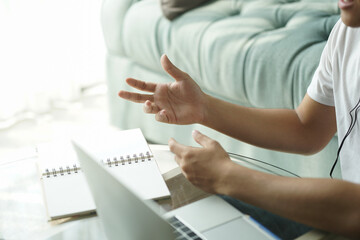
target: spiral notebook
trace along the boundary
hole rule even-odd
[[[144,199],[160,199],[170,196],[170,193],[161,174],[151,151],[140,129],[130,129],[132,130],[116,131],[118,130],[86,133],[75,138],[76,143],[86,147],[103,164],[111,170],[116,176],[124,181]],[[39,145],[37,148],[39,160],[38,166],[45,204],[49,220],[59,219],[65,217],[94,213],[96,208],[84,175],[79,164],[76,153],[70,140],[60,140],[60,141]]]

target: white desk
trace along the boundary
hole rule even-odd
[[[66,218],[49,222],[48,223],[43,200],[42,191],[36,166],[37,158],[31,155],[31,151],[27,150],[30,156],[21,160],[10,162],[3,162],[0,166],[0,239],[39,239],[48,238],[54,235],[53,239],[104,239],[105,237],[101,226],[96,215],[89,216],[81,218],[77,217],[73,218]],[[170,177],[175,175],[180,172],[172,154],[168,151],[168,147],[163,145],[150,145],[151,148],[157,160],[161,173],[166,173],[164,177]],[[166,208],[170,209],[188,203],[189,199],[193,201],[205,196],[205,192],[199,191],[193,187],[190,187],[189,195],[179,194],[181,189],[169,187],[172,194],[178,200],[174,201],[164,200],[161,204]],[[169,181],[173,186],[180,182]],[[190,186],[192,186],[188,183],[184,183]]]
[[[36,166],[37,157],[30,158],[0,165],[0,239],[42,239],[51,237],[52,240],[59,239],[106,239],[101,225],[96,215],[89,216],[81,218],[66,218],[54,221],[48,222],[42,197],[42,192]],[[173,209],[206,196],[207,194],[194,187],[182,177],[172,177],[180,172],[172,154],[168,151],[168,147],[163,145],[150,145],[157,161],[160,169],[167,181],[172,197],[159,203],[166,208]],[[328,234],[315,231],[301,237],[302,240],[309,239],[341,239]],[[240,163],[259,170],[265,171],[269,170],[272,172],[277,170],[264,165],[245,162],[240,158],[236,158]]]

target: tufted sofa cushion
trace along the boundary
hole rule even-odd
[[[256,0],[250,1],[232,0],[214,1],[187,13],[175,21],[170,22],[163,17],[159,6],[152,0],[144,0],[132,5],[126,14],[123,25],[122,42],[125,55],[133,59],[145,67],[158,72],[162,71],[159,61],[160,56],[165,53],[181,68],[192,76],[205,91],[229,101],[248,106],[274,108],[278,107],[293,108],[297,106],[303,97],[317,65],[321,53],[331,29],[339,18],[339,12],[336,1],[312,1]]]

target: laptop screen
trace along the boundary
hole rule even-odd
[[[96,210],[105,230],[106,236],[110,239],[149,239],[173,239],[174,237],[172,228],[163,218],[154,211],[156,207],[155,203],[149,201],[145,202],[123,184],[121,180],[112,175],[105,167],[87,151],[85,147],[73,140],[73,144],[89,186],[96,205]]]

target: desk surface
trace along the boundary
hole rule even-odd
[[[26,159],[0,165],[0,239],[41,239],[45,238],[58,239],[100,239],[105,239],[104,233],[102,227],[96,214],[80,218],[76,217],[66,218],[49,222],[47,220],[38,173],[36,167],[37,157],[31,157]],[[171,199],[164,200],[157,202],[166,210],[170,210],[187,204],[207,196],[208,194],[191,185],[180,173],[178,166],[174,160],[173,154],[169,151],[167,146],[161,145],[150,145],[156,159],[161,172],[165,179],[171,193]],[[283,175],[290,174],[271,166],[240,157],[234,157],[233,160],[252,168],[262,171]],[[314,232],[304,236],[300,239],[335,239],[334,236],[328,238],[327,235],[320,232]]]
[[[0,165],[0,239],[38,239],[47,238],[53,236],[53,239],[66,239],[73,238],[77,236],[88,239],[104,239],[105,237],[102,228],[95,213],[90,216],[65,218],[49,222],[48,223],[40,183],[36,165],[37,157],[33,156],[19,161],[7,162],[4,164]],[[207,194],[191,185],[181,174],[172,154],[168,149],[168,147],[163,145],[150,145],[158,164],[159,168],[165,179],[172,196],[170,199],[160,201],[159,204],[166,210],[170,210],[197,200],[207,196]]]

